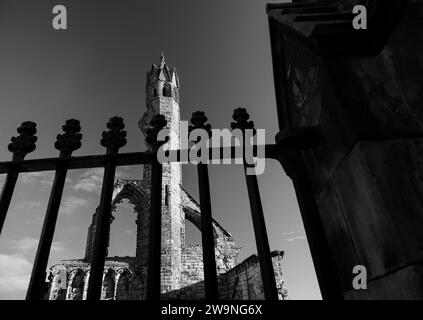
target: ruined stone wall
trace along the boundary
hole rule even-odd
[[[146,266],[140,266],[138,261],[134,258],[126,257],[113,257],[106,260],[103,276],[103,282],[101,300],[139,300],[145,298],[146,270]],[[45,298],[51,300],[86,300],[89,278],[90,264],[82,260],[63,260],[52,266],[48,281],[47,291]]]
[[[199,282],[203,281],[204,277],[203,263],[202,248],[200,245],[195,245],[189,246],[183,249],[183,255],[182,259],[183,263],[182,265],[181,280],[180,278],[181,284],[181,288],[183,288]],[[199,292],[198,295],[204,294],[204,292]]]
[[[203,253],[201,245],[193,245],[183,248],[182,257],[182,269],[180,283],[180,287],[185,287],[203,280],[204,278],[203,263]],[[215,254],[216,260],[217,275],[222,274],[227,272],[236,266],[238,254],[239,254],[240,247],[235,244],[232,238],[224,239],[220,238],[216,240]]]
[[[106,260],[103,276],[103,282],[101,300],[140,300],[145,299],[147,275],[147,266],[139,266],[139,262],[135,258],[125,257],[113,257]],[[259,262],[256,255],[252,255],[239,264],[223,272],[218,275],[219,298],[226,300],[239,300],[264,299]],[[89,263],[79,260],[64,260],[53,266],[49,277],[45,299],[54,300],[86,300],[89,275]],[[162,299],[189,299],[198,300],[205,299],[204,278],[201,246],[189,246],[183,251],[183,264],[180,289],[163,292]],[[289,299],[283,276],[283,252],[273,251],[272,256],[273,266],[275,274],[277,288],[280,300]]]
[[[227,273],[220,277],[219,286],[219,295],[220,299],[229,300],[259,300],[264,299],[264,293],[261,278],[259,262],[257,255],[252,255]],[[283,252],[275,251],[272,254],[272,259],[279,299],[282,300],[288,299],[287,291],[283,277],[282,268]]]
[[[264,300],[264,293],[261,278],[259,262],[257,255],[252,255],[236,266],[227,272],[223,273],[218,276],[219,295],[219,299],[224,300]],[[175,299],[179,300],[188,299],[200,300],[205,298],[204,281],[200,281],[184,287],[179,290],[170,292],[163,295],[163,299]],[[272,259],[279,299],[284,300],[289,299],[287,289],[283,277],[282,267],[283,263],[283,252],[275,251],[272,254]],[[193,261],[194,263],[199,261]]]

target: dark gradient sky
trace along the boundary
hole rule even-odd
[[[98,142],[110,116],[118,115],[124,118],[128,135],[128,144],[120,151],[125,152],[144,150],[144,142],[136,123],[145,110],[145,77],[152,63],[158,63],[162,50],[169,65],[177,68],[181,86],[181,119],[188,120],[192,112],[198,110],[205,111],[213,128],[226,128],[230,125],[233,108],[241,106],[247,108],[257,128],[265,128],[267,142],[272,143],[277,132],[277,124],[268,30],[264,0],[194,1],[89,1],[85,0],[49,1],[0,0],[0,162],[10,159],[7,146],[18,125],[25,120],[32,120],[38,124],[38,138],[37,149],[29,158],[57,156],[54,146],[55,138],[65,120],[73,117],[81,121],[84,145],[75,155],[99,154],[105,152]],[[286,250],[285,280],[292,299],[315,299],[320,297],[292,185],[277,162],[267,161],[265,173],[259,179],[269,235],[271,250]],[[0,298],[22,298],[25,284],[39,234],[49,190],[50,175],[34,176],[20,178],[0,242],[0,264],[18,263],[22,270],[16,274],[0,274]],[[244,178],[241,166],[210,166],[213,214],[243,247],[241,260],[256,252]],[[61,258],[79,258],[83,256],[87,229],[98,200],[98,190],[75,187],[82,182],[98,183],[99,171],[92,172],[78,171],[70,174],[58,223],[56,240],[56,251],[52,252],[51,261]],[[130,205],[122,205],[117,212],[111,235],[111,254],[130,254],[135,250],[134,237],[135,227]],[[68,10],[68,30],[59,31],[52,29],[52,7],[57,4],[64,4]],[[197,196],[195,167],[185,165],[184,170],[184,186]],[[122,168],[122,177],[141,177],[141,168]],[[198,234],[188,226],[190,241],[198,241]],[[5,288],[6,283],[20,283],[15,291]]]

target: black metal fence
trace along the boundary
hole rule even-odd
[[[147,164],[152,164],[149,255],[146,299],[160,299],[161,210],[162,166],[157,159],[157,151],[163,142],[157,140],[157,133],[167,125],[164,115],[155,115],[151,122],[151,127],[147,133],[147,141],[152,147],[151,152],[119,153],[119,149],[126,144],[126,134],[122,117],[113,117],[107,124],[108,131],[103,132],[101,145],[106,148],[106,155],[72,157],[72,153],[80,148],[82,136],[79,120],[70,119],[63,127],[63,133],[58,135],[55,147],[59,152],[59,156],[55,158],[24,160],[25,156],[36,149],[36,124],[29,121],[25,122],[17,129],[19,136],[12,138],[8,148],[13,155],[12,161],[0,162],[0,174],[7,173],[0,199],[0,235],[7,214],[19,173],[55,170],[55,175],[46,212],[26,298],[28,300],[37,300],[41,299],[48,261],[63,191],[68,170],[104,167],[104,173],[101,192],[99,211],[96,217],[96,229],[87,295],[87,300],[99,300],[101,295],[102,279],[107,249],[107,237],[110,230],[111,206],[116,166]],[[201,225],[206,299],[218,300],[218,290],[215,255],[208,169],[207,164],[201,163],[197,165],[201,213]],[[257,179],[255,175],[245,174],[258,253],[265,298],[269,300],[277,300],[278,297]],[[245,109],[237,109],[234,113],[232,127],[243,130],[253,128],[254,125]],[[202,112],[195,112],[191,120],[190,130],[202,128],[210,132],[210,125],[206,124],[207,118]],[[278,159],[278,149],[276,145],[265,145],[266,158]],[[235,147],[230,147],[231,159],[237,154]],[[224,148],[219,148],[220,160],[226,153]],[[181,150],[177,150],[177,161],[180,161]],[[209,151],[210,160],[214,153]],[[245,170],[248,165],[244,162]]]

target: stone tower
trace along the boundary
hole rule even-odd
[[[181,164],[177,163],[163,164],[162,183],[162,280],[162,292],[178,289],[181,272],[181,257],[185,231],[184,215],[181,205]],[[151,70],[147,72],[146,87],[146,105],[147,109],[139,121],[139,127],[145,136],[151,120],[155,114],[165,115],[167,122],[167,127],[170,131],[169,144],[171,149],[180,149],[179,123],[180,119],[179,100],[179,85],[176,70],[168,67],[162,54],[159,66],[153,64]],[[137,236],[136,253],[137,265],[146,266],[148,262],[149,230],[151,165],[145,165],[143,169],[143,180],[121,180],[116,183],[113,196],[113,210],[123,198],[128,198],[135,206],[134,210],[137,214]],[[89,229],[85,259],[89,262],[92,252],[95,228],[94,219]]]
[[[184,217],[181,207],[181,193],[180,186],[182,182],[181,163],[172,163],[170,164],[163,164],[162,183],[162,254],[162,279],[162,283],[165,291],[172,289],[178,289],[178,285],[181,272],[181,251],[184,241]],[[168,144],[171,149],[180,149],[180,136],[179,81],[175,69],[170,69],[166,63],[162,53],[160,64],[157,66],[153,64],[150,71],[147,72],[146,87],[146,105],[147,109],[143,116],[139,122],[139,127],[145,136],[151,120],[155,114],[160,114],[164,115],[167,121],[167,127],[170,131]],[[139,239],[141,251],[147,253],[148,251],[148,232],[142,232]],[[144,165],[143,181],[150,181],[151,177],[151,165]],[[142,225],[146,226],[149,224],[145,219]],[[143,218],[148,219],[149,214],[145,214]]]

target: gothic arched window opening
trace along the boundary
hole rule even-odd
[[[165,84],[163,87],[163,96],[167,97],[171,97],[172,96],[171,91],[171,86],[169,84]]]
[[[114,218],[110,228],[108,257],[121,256],[135,256],[136,248],[137,224],[136,226],[137,215],[133,204],[126,198],[116,203],[116,208],[113,214]]]
[[[129,286],[130,272],[126,269],[124,270],[123,270],[119,276],[116,288],[116,295],[115,299],[118,300],[126,300],[128,299],[129,291]]]
[[[107,273],[105,274],[102,287],[102,292],[101,299],[104,300],[113,300],[114,298],[115,284],[115,275],[113,270],[109,269]]]
[[[79,269],[75,272],[75,273],[72,279],[72,281],[69,292],[68,299],[69,300],[82,300],[83,298],[84,287],[85,281],[85,274],[83,270]]]

